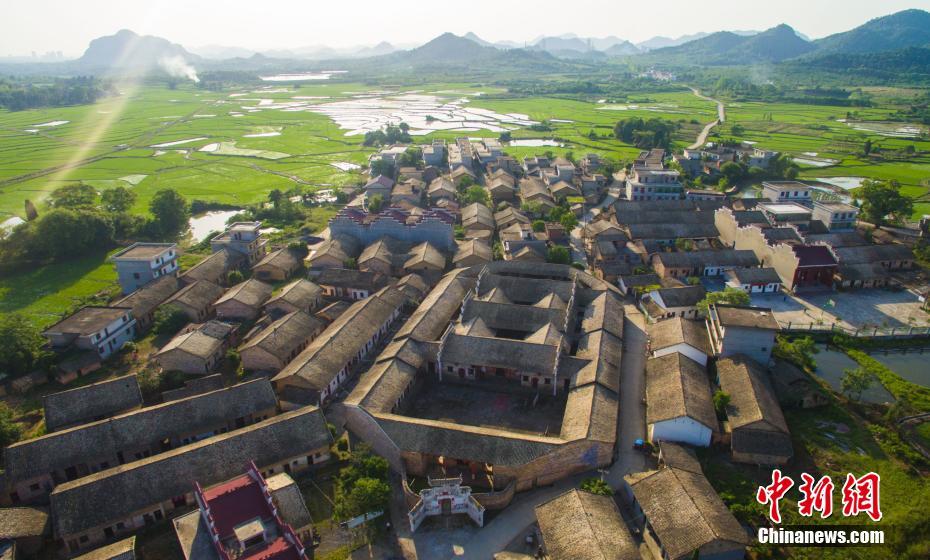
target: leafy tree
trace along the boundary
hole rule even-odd
[[[566,232],[570,232],[575,229],[579,222],[576,216],[573,213],[569,212],[563,214],[559,220],[560,224],[565,228]]]
[[[741,136],[745,133],[745,129],[742,125],[738,124],[734,124],[731,128],[731,133],[735,136]]]
[[[459,181],[456,187],[458,193],[461,194],[465,193],[466,190],[475,185],[475,181],[471,176],[465,175],[459,179]]]
[[[13,410],[5,403],[0,403],[0,448],[4,448],[20,440],[22,436],[22,430],[19,424],[15,423]]]
[[[372,453],[368,445],[359,445],[352,454],[349,465],[341,470],[336,481],[336,511],[337,517],[346,519],[374,511],[382,511],[386,509],[389,503],[391,492],[390,487],[387,482],[389,465],[386,460]]]
[[[5,372],[15,377],[28,373],[48,358],[48,353],[44,350],[45,340],[38,329],[23,315],[16,313],[0,314],[0,372]]]
[[[499,137],[499,141],[504,143],[508,143],[511,142],[512,138],[512,133],[508,131],[504,132],[502,132]]]
[[[309,254],[309,249],[306,243],[300,241],[296,241],[291,243],[287,246],[287,249],[292,252],[296,255],[302,260]]]
[[[410,146],[399,158],[400,167],[422,167],[422,152],[420,148]]]
[[[226,279],[228,285],[234,285],[240,283],[244,281],[244,277],[243,273],[239,270],[234,270],[228,271]]]
[[[33,248],[38,255],[56,260],[63,260],[77,257],[109,247],[114,243],[114,230],[112,224],[102,215],[94,211],[66,209],[54,209],[29,224],[34,224]]]
[[[569,251],[566,247],[558,246],[553,246],[548,249],[547,256],[547,262],[558,264],[571,264],[571,256]]]
[[[608,483],[596,477],[590,477],[583,480],[580,485],[580,489],[586,492],[593,494],[607,496],[613,496],[613,490]]]
[[[227,351],[225,356],[228,364],[232,370],[238,370],[241,363],[241,357],[238,351],[234,348],[227,349]]]
[[[155,193],[149,205],[149,209],[153,216],[152,227],[159,237],[166,239],[171,239],[175,238],[187,230],[190,217],[190,208],[186,199],[173,189],[162,189]]]
[[[372,176],[384,175],[391,178],[394,174],[394,167],[389,161],[379,158],[372,161],[370,167],[370,172]]]
[[[720,292],[709,292],[704,299],[696,305],[698,310],[706,315],[711,305],[721,304],[725,304],[741,306],[745,306],[750,304],[750,298],[748,294],[742,290],[737,288],[728,287]]]
[[[350,269],[357,269],[358,267],[357,259],[350,257],[343,263],[345,268]]]
[[[719,389],[713,394],[713,401],[716,414],[718,419],[722,420],[726,418],[726,409],[732,399],[729,394]]]
[[[274,207],[278,207],[281,202],[285,197],[284,193],[278,189],[274,189],[269,192],[268,196],[268,200],[271,202]]]
[[[913,210],[913,201],[902,194],[899,183],[895,181],[885,181],[865,180],[859,188],[852,190],[852,195],[862,201],[861,211],[865,219],[877,226],[885,225],[888,216],[891,216],[893,222],[899,222],[909,217]]]
[[[173,306],[166,306],[162,305],[155,311],[153,322],[153,332],[159,335],[173,335],[179,332],[182,328],[188,324],[189,320],[188,316],[181,310]]]
[[[870,388],[875,380],[874,375],[863,367],[849,368],[844,370],[844,374],[841,380],[841,391],[850,396],[857,401],[861,400],[862,393]]]
[[[638,117],[618,121],[614,128],[614,134],[617,139],[642,149],[663,148],[668,149],[671,142],[671,135],[675,128],[675,124],[656,118],[645,120]]]
[[[50,205],[57,208],[61,208],[76,209],[81,208],[85,209],[89,208],[93,208],[97,200],[97,192],[93,187],[83,184],[75,184],[62,187],[53,191],[50,196]]]
[[[534,220],[532,223],[532,228],[534,232],[541,232],[545,231],[545,221],[541,220]]]
[[[773,351],[774,355],[791,363],[805,370],[812,371],[816,369],[816,363],[814,357],[818,350],[813,339],[808,336],[792,339],[782,336],[776,336],[776,345]]]
[[[730,184],[735,184],[743,178],[745,171],[740,164],[731,161],[723,164],[720,169],[723,176],[728,180]]]
[[[101,196],[101,199],[104,210],[111,213],[123,213],[127,212],[131,209],[137,198],[136,193],[124,187],[117,187],[104,191]]]
[[[368,211],[371,213],[375,213],[379,212],[382,208],[384,203],[383,196],[379,194],[375,194],[369,198],[368,203]]]
[[[462,198],[465,204],[480,203],[486,206],[490,205],[490,198],[486,190],[480,186],[474,185],[466,189]]]

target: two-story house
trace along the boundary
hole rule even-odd
[[[158,278],[167,275],[176,275],[179,269],[177,246],[172,243],[147,243],[137,242],[118,252],[110,258],[116,265],[118,279],[124,295],[129,294]]]
[[[95,351],[102,360],[119,350],[125,343],[134,339],[136,322],[132,315],[132,309],[127,307],[86,306],[42,332],[53,348],[64,349],[73,346],[80,349]]]
[[[233,252],[244,255],[247,259],[247,265],[250,267],[261,260],[265,256],[267,240],[261,233],[261,222],[237,222],[228,226],[226,231],[211,239],[211,247],[214,252],[218,252],[225,248]]]

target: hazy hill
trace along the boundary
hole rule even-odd
[[[783,24],[757,34],[745,35],[727,31],[714,33],[678,46],[658,49],[649,52],[647,57],[654,60],[672,62],[711,65],[734,65],[778,62],[796,57],[811,51],[815,48],[811,43],[801,38],[790,26]]]
[[[832,35],[814,42],[818,53],[865,53],[897,50],[909,47],[930,46],[930,13],[922,10],[912,9],[874,19],[852,30]]]
[[[199,57],[189,52],[179,45],[162,38],[153,36],[141,36],[129,30],[124,29],[112,35],[102,37],[92,40],[81,58],[75,61],[76,65],[86,68],[140,69],[156,66],[160,60],[180,58],[187,62],[198,61]]]

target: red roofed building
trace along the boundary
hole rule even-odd
[[[832,288],[834,275],[837,271],[838,263],[831,249],[824,245],[792,245],[792,249],[797,261],[790,288],[793,290],[816,287],[823,288]]]
[[[246,474],[205,490],[195,483],[195,496],[200,509],[200,515],[220,560],[309,560],[313,552],[306,549],[290,525],[284,522],[273,499],[267,483],[255,465],[251,463]]]

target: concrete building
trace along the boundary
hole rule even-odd
[[[179,268],[176,244],[170,243],[145,243],[137,242],[122,250],[111,257],[116,266],[118,279],[124,295],[129,294],[160,277],[168,275],[177,275]]]
[[[780,327],[770,308],[742,307],[719,304],[710,306],[707,319],[707,326],[714,351],[720,358],[739,354],[748,356],[762,364],[768,364],[775,345],[775,337]]]
[[[689,319],[696,318],[698,313],[697,304],[706,297],[707,291],[702,285],[662,288],[652,290],[642,298],[642,306],[648,318],[654,321],[677,317]]]
[[[634,201],[676,200],[682,198],[684,194],[684,188],[680,180],[680,172],[664,168],[634,166],[626,181],[626,200]]]
[[[811,200],[812,187],[800,182],[792,181],[765,181],[762,185],[762,197],[776,203],[787,202],[796,202],[809,203]]]
[[[48,340],[51,347],[55,349],[65,349],[71,347],[96,352],[100,359],[105,359],[115,352],[119,351],[125,343],[135,339],[135,321],[130,307],[86,306],[46,329],[43,334]]]
[[[265,256],[267,249],[267,241],[261,233],[261,222],[238,222],[229,225],[224,232],[211,239],[211,248],[215,252],[225,249],[244,256],[247,266],[251,267]]]
[[[858,208],[846,203],[835,201],[814,201],[812,218],[821,222],[830,231],[838,231],[851,230],[855,228],[859,212]]]
[[[809,207],[795,202],[764,202],[757,205],[757,208],[764,213],[770,223],[774,227],[780,227],[791,226],[802,232],[809,230],[813,212]]]
[[[669,252],[661,252],[652,256],[652,265],[658,275],[663,278],[673,278],[684,279],[690,277],[708,277],[721,276],[728,270],[758,267],[760,263],[755,254],[749,250],[736,250],[724,249],[722,250],[708,250]]]

